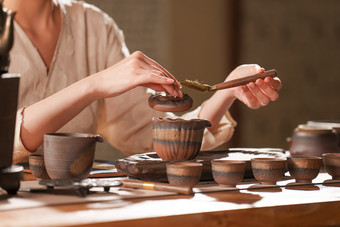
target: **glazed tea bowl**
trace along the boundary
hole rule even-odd
[[[210,122],[206,120],[200,119],[185,120],[183,119],[157,118],[153,118],[153,127],[152,131],[153,135],[153,143],[154,149],[159,157],[165,160],[190,160],[195,158],[198,154],[200,150],[203,136],[204,129],[211,126]]]
[[[199,162],[189,161],[178,161],[176,162],[168,162],[166,165],[166,170],[167,176],[169,183],[173,185],[184,186],[190,186],[192,187],[196,185],[200,180],[201,175],[203,167],[203,164]]]
[[[276,182],[280,180],[282,178],[285,171],[286,165],[286,161],[285,159],[273,158],[255,158],[251,160],[251,163],[253,174],[256,180],[257,180],[263,185],[276,185]]]
[[[29,167],[31,172],[33,176],[39,179],[50,179],[49,175],[47,173],[45,166],[44,160],[44,156],[40,155],[31,155],[28,157],[29,163]]]
[[[333,180],[340,180],[340,153],[325,153],[327,154],[323,154],[323,162],[326,172],[330,175],[331,175]]]
[[[101,142],[104,140],[98,135],[93,134],[71,133],[50,133],[44,135],[44,154],[45,164],[47,172],[51,179],[85,179],[88,175],[91,170],[93,163],[94,159],[96,142]]]
[[[287,164],[288,170],[290,174],[296,181],[296,183],[311,183],[314,178],[316,178],[320,171],[320,170],[322,163],[322,159],[321,157],[311,156],[292,156],[287,159]]]
[[[221,186],[230,187],[236,187],[237,184],[243,179],[246,167],[246,162],[244,161],[228,160],[212,160],[211,162],[212,170],[212,174],[215,181],[217,183]]]

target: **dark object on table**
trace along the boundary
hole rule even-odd
[[[23,167],[12,165],[13,153],[13,148],[15,128],[17,105],[19,82],[19,76],[15,74],[8,74],[8,67],[10,63],[9,54],[13,44],[13,21],[15,13],[10,11],[5,11],[2,6],[2,1],[0,1],[0,106],[1,104],[0,113],[0,167],[0,187],[7,191],[8,194],[16,194],[16,193],[20,186],[20,180],[23,176]]]
[[[160,157],[164,160],[191,160],[195,158],[198,154],[200,150],[203,136],[204,129],[211,126],[211,123],[209,121],[201,119],[195,119],[187,120],[181,119],[159,118],[152,118],[153,126],[152,130],[153,138],[153,145],[154,149],[158,155]]]
[[[3,1],[0,2],[0,36],[1,34],[0,41],[0,72],[1,74],[9,72],[8,71],[8,67],[10,63],[9,55],[11,48],[12,48],[14,39],[13,24],[15,14],[16,13],[9,10],[4,11],[2,4]]]
[[[73,133],[50,133],[44,135],[44,156],[46,169],[48,174],[51,179],[86,179],[91,170],[94,160],[96,142],[101,142],[104,140],[98,135],[93,134]]]
[[[95,187],[103,187],[103,188],[105,192],[109,192],[110,188],[113,187],[121,186],[123,182],[119,181],[110,179],[86,179],[82,180],[76,179],[61,179],[53,180],[49,179],[46,179],[39,181],[39,184],[46,186],[46,189],[28,189],[28,191],[33,192],[46,192],[53,193],[55,189],[56,190],[59,190],[72,191],[77,195],[81,197],[85,197],[89,192],[90,188]]]
[[[192,99],[189,95],[185,94],[184,93],[182,98],[172,96],[167,94],[168,95],[154,94],[156,95],[151,95],[148,100],[149,106],[154,109],[159,111],[166,112],[182,112],[188,110],[192,107],[193,103]]]
[[[198,155],[194,160],[199,160],[203,163],[203,168],[201,177],[201,181],[213,181],[212,171],[211,166],[211,160],[216,159],[241,160],[246,162],[246,167],[245,174],[244,178],[253,178],[250,161],[252,158],[259,157],[287,158],[283,149],[275,148],[231,148],[227,150],[223,150],[201,151]],[[139,179],[149,181],[158,181],[167,182],[166,169],[166,164],[170,161],[165,161],[160,158],[155,152],[149,152],[151,153],[138,154],[130,156],[126,158],[117,160],[116,163],[116,167],[119,171],[124,173],[129,176]]]

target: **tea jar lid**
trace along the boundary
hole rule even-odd
[[[299,132],[314,133],[328,133],[332,132],[333,128],[328,126],[320,126],[305,124],[300,124],[295,130]]]

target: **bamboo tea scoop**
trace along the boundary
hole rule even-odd
[[[182,86],[183,85],[187,87],[201,91],[213,91],[230,88],[248,84],[248,83],[253,82],[254,82],[258,79],[264,79],[267,77],[274,77],[278,76],[276,70],[272,69],[267,71],[246,77],[241,78],[221,83],[214,85],[202,84],[198,81],[186,80],[180,82]]]
[[[142,189],[149,190],[162,191],[171,192],[175,192],[181,194],[188,195],[192,195],[193,193],[192,187],[188,186],[179,186],[171,185],[167,183],[149,182],[137,180],[136,180],[127,179],[122,181],[123,185],[123,187],[130,188]]]

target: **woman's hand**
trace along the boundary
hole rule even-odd
[[[95,92],[101,97],[105,98],[119,95],[138,86],[144,86],[157,91],[165,91],[175,97],[182,97],[183,95],[180,89],[181,85],[169,72],[156,62],[146,56],[142,52],[137,51],[113,66],[105,70],[91,76],[91,79],[93,79]]]
[[[278,92],[282,86],[281,82],[278,78],[274,78],[268,77],[264,79],[259,79],[246,85],[241,86],[230,89],[234,96],[234,97],[238,99],[248,106],[249,108],[256,109],[266,105],[271,101],[275,101],[279,96]],[[227,78],[226,81],[243,77],[248,76],[266,71],[257,64],[252,64],[250,65],[242,65],[233,70]]]
[[[277,78],[272,78],[268,77],[263,80],[259,78],[255,83],[253,82],[249,83],[249,84],[233,88],[218,91],[203,105],[199,115],[201,118],[206,119],[210,121],[213,127],[207,128],[211,131],[213,131],[217,128],[222,117],[229,109],[235,100],[238,99],[244,103],[249,107],[253,109],[256,109],[269,103],[269,101],[274,101],[279,97],[278,92],[281,88],[281,81]],[[265,70],[259,66],[255,64],[250,65],[242,65],[238,67],[230,73],[226,80],[227,81],[252,75],[257,73],[261,73]]]

